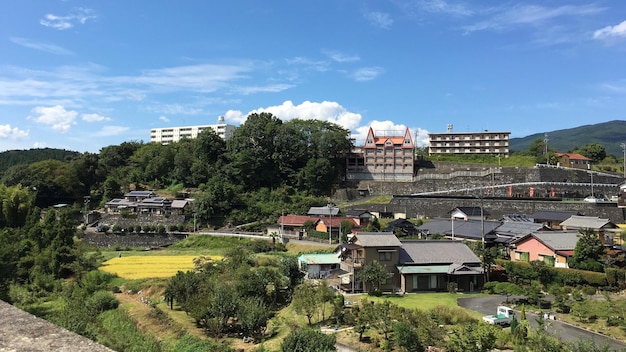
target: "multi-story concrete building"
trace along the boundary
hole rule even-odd
[[[218,124],[210,125],[187,126],[181,127],[171,127],[151,129],[150,134],[150,142],[157,143],[168,144],[173,142],[177,142],[185,138],[196,138],[200,132],[207,129],[211,129],[219,136],[226,141],[231,138],[236,128],[236,126],[224,123],[224,119],[221,115],[218,119]]]
[[[478,132],[453,132],[452,125],[448,125],[448,131],[444,133],[433,133],[429,134],[429,155],[440,154],[451,154],[500,155],[504,157],[508,157],[510,153],[509,148],[509,140],[510,132],[492,132],[488,131]]]
[[[387,131],[375,136],[374,130],[370,127],[365,143],[362,147],[356,147],[347,159],[347,178],[354,180],[366,180],[399,181],[409,182],[413,180],[414,172],[414,143],[408,128],[406,129],[404,133],[399,135],[393,132]]]

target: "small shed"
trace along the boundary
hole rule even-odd
[[[304,254],[298,257],[298,262],[300,270],[305,273],[305,277],[311,279],[322,279],[326,278],[330,275],[331,271],[339,267],[340,259],[338,253],[325,253],[323,254]]]

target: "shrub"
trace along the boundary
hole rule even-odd
[[[119,306],[119,302],[115,296],[111,292],[107,291],[96,291],[93,295],[89,296],[85,301],[85,305],[87,309],[91,316],[96,316],[101,313],[108,310],[115,309]]]

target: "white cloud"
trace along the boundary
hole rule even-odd
[[[46,14],[43,19],[39,20],[41,25],[59,30],[65,30],[73,27],[75,23],[85,24],[88,20],[97,18],[96,17],[93,10],[89,9],[81,8],[77,8],[68,15],[66,16],[59,16],[52,14]]]
[[[375,11],[372,11],[364,13],[364,17],[372,24],[377,27],[384,29],[389,29],[392,25],[394,21],[388,13],[386,13]]]
[[[405,133],[407,126],[403,124],[396,124],[389,120],[382,121],[372,120],[369,125],[361,126],[352,131],[351,138],[354,139],[355,146],[362,146],[364,143],[371,126],[375,136],[401,136]],[[415,145],[418,146],[424,146],[428,145],[428,131],[420,128],[408,128]]]
[[[41,106],[33,108],[31,112],[39,116],[31,117],[33,120],[39,123],[52,126],[53,129],[64,133],[68,132],[72,125],[76,124],[75,120],[78,113],[75,111],[67,111],[63,106],[57,105],[56,106],[46,107]]]
[[[499,8],[489,8],[482,13],[487,16],[487,18],[474,24],[462,27],[467,33],[484,30],[504,30],[512,27],[524,25],[531,26],[541,25],[558,18],[569,17],[574,18],[596,14],[605,10],[605,8],[594,5],[582,5],[578,6],[572,5],[567,5],[556,7],[549,7],[537,5],[519,5],[514,7],[507,6],[503,6]]]
[[[253,113],[269,112],[283,121],[291,120],[296,118],[306,120],[315,119],[335,123],[349,130],[356,128],[360,122],[362,118],[360,114],[347,111],[343,106],[336,102],[324,101],[320,103],[307,101],[295,106],[291,101],[286,101],[279,105],[256,109],[245,114],[240,111],[229,110],[224,115],[226,121],[240,124],[245,122],[247,116]]]
[[[97,114],[83,114],[82,117],[83,120],[89,122],[109,121],[111,120],[111,118]]]
[[[0,139],[4,139],[21,140],[27,138],[29,134],[29,131],[20,130],[19,128],[15,127],[11,127],[11,125],[7,124],[5,125],[0,125]]]
[[[428,12],[433,13],[443,13],[455,15],[460,16],[467,16],[472,15],[474,11],[470,9],[462,4],[451,4],[446,1],[442,0],[421,0],[418,4],[422,9]]]
[[[129,130],[129,127],[119,126],[115,126],[111,125],[109,126],[103,126],[100,131],[96,132],[94,136],[100,137],[104,137],[115,136],[120,135]]]
[[[605,39],[613,37],[626,37],[626,20],[614,26],[607,26],[594,32],[593,37],[595,39]]]
[[[56,45],[52,44],[39,42],[30,40],[30,39],[18,37],[11,37],[10,41],[18,45],[28,48],[40,51],[58,55],[70,55],[74,53],[66,49]]]
[[[168,118],[165,116],[160,116],[159,119],[160,120],[164,122],[168,122],[170,121],[169,118]]]
[[[285,60],[288,65],[297,65],[304,66],[309,69],[320,72],[326,72],[329,68],[329,62],[322,60],[314,60],[304,57],[296,57]]]
[[[355,80],[358,81],[369,81],[374,79],[384,72],[384,69],[379,67],[365,67],[359,69],[352,73],[351,77]]]
[[[329,52],[325,52],[325,53],[328,57],[334,61],[339,63],[350,62],[355,62],[360,60],[360,57],[357,55],[348,55],[335,51],[327,51]]]

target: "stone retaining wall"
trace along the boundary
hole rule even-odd
[[[125,235],[97,233],[87,233],[83,238],[84,242],[95,245],[99,248],[146,248],[144,249],[165,247],[187,238],[188,234],[167,234],[163,235],[153,234],[129,234]]]

